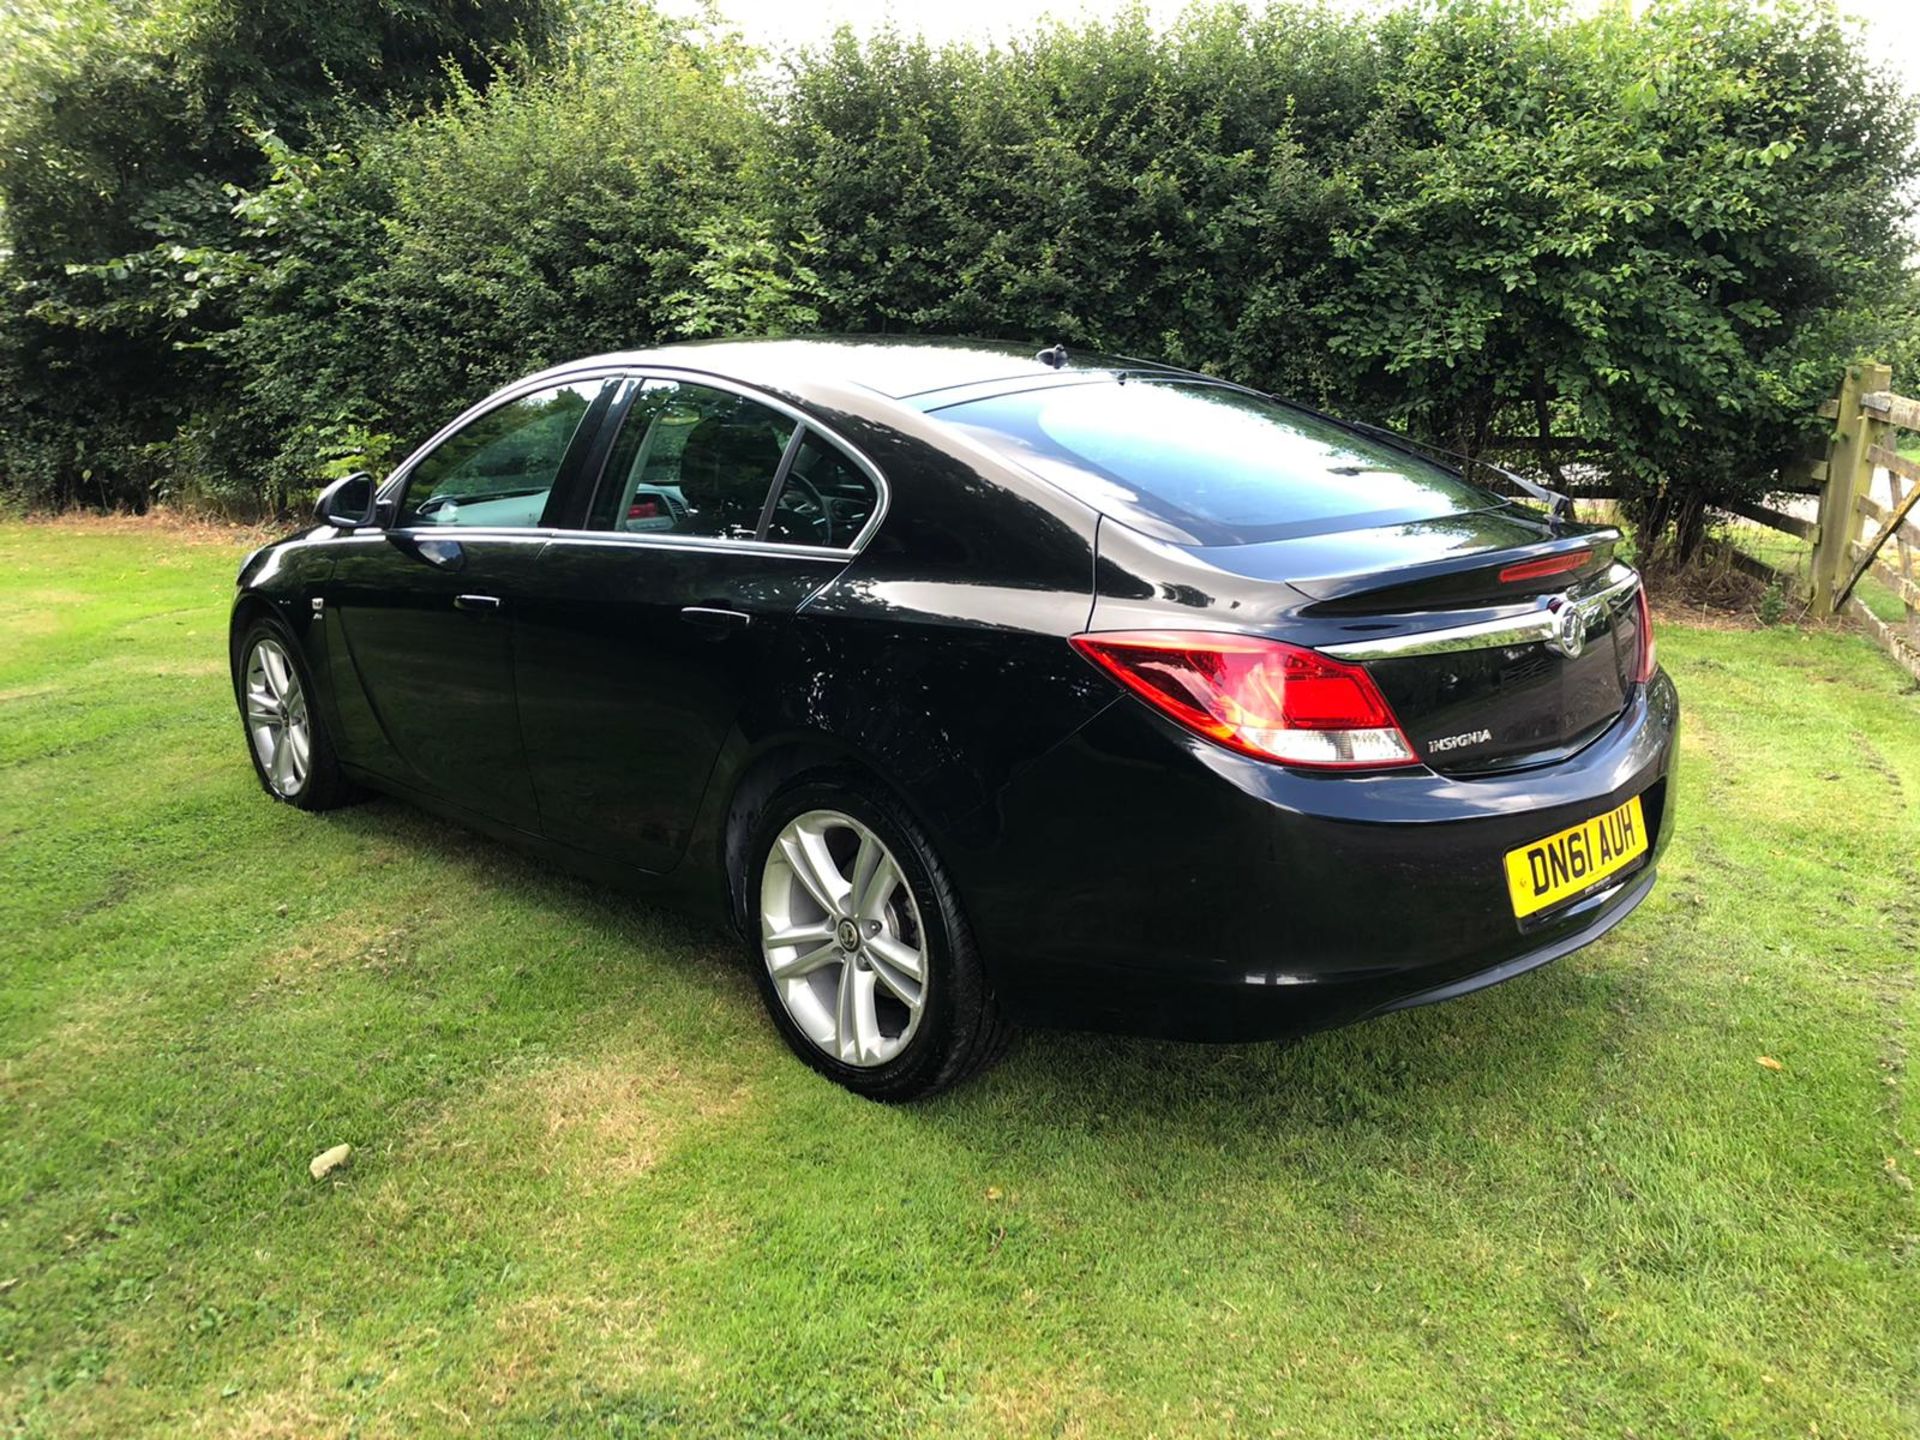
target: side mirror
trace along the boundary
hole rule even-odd
[[[358,529],[373,523],[375,516],[375,498],[377,487],[372,476],[366,472],[356,472],[331,483],[322,490],[315,504],[314,517],[321,523],[347,530]]]

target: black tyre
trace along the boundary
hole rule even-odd
[[[337,753],[315,697],[316,693],[299,648],[288,631],[274,619],[255,618],[233,649],[234,685],[250,758],[263,789],[275,799],[310,812],[328,809],[350,802],[356,792],[340,771]]]
[[[924,832],[893,796],[858,776],[838,773],[804,779],[773,796],[755,824],[745,882],[749,935],[760,956],[755,971],[773,1021],[799,1058],[850,1090],[874,1100],[903,1101],[936,1093],[963,1080],[999,1056],[1011,1034],[988,983],[955,892]]]

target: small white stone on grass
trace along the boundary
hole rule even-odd
[[[343,1143],[330,1148],[315,1156],[311,1161],[309,1167],[310,1174],[315,1181],[325,1178],[330,1173],[346,1164],[352,1152],[352,1146]]]

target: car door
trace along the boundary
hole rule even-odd
[[[583,530],[557,531],[540,553],[533,595],[516,612],[516,670],[529,763],[547,835],[649,871],[666,871],[683,853],[716,759],[768,647],[777,645],[797,608],[844,567],[881,506],[878,471],[779,403],[716,380],[639,376],[623,403]]]
[[[537,832],[537,803],[527,770],[514,693],[512,615],[548,535],[546,512],[591,445],[597,422],[612,401],[613,382],[598,376],[511,393],[443,436],[382,492],[395,517],[388,527],[342,537],[325,597],[359,688],[358,702],[340,705],[349,753],[376,770],[496,821]]]

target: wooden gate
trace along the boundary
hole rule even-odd
[[[1884,364],[1864,363],[1849,367],[1832,410],[1834,423],[1811,562],[1811,601],[1815,614],[1847,613],[1860,619],[1902,665],[1920,679],[1920,576],[1916,576],[1916,552],[1920,550],[1920,523],[1916,523],[1916,506],[1920,504],[1920,442],[1913,457],[1900,452],[1902,434],[1920,435],[1920,403],[1891,391],[1891,372]],[[1876,474],[1887,475],[1888,492],[1884,499],[1874,495]],[[1863,583],[1874,591],[1872,605],[1860,594]]]

